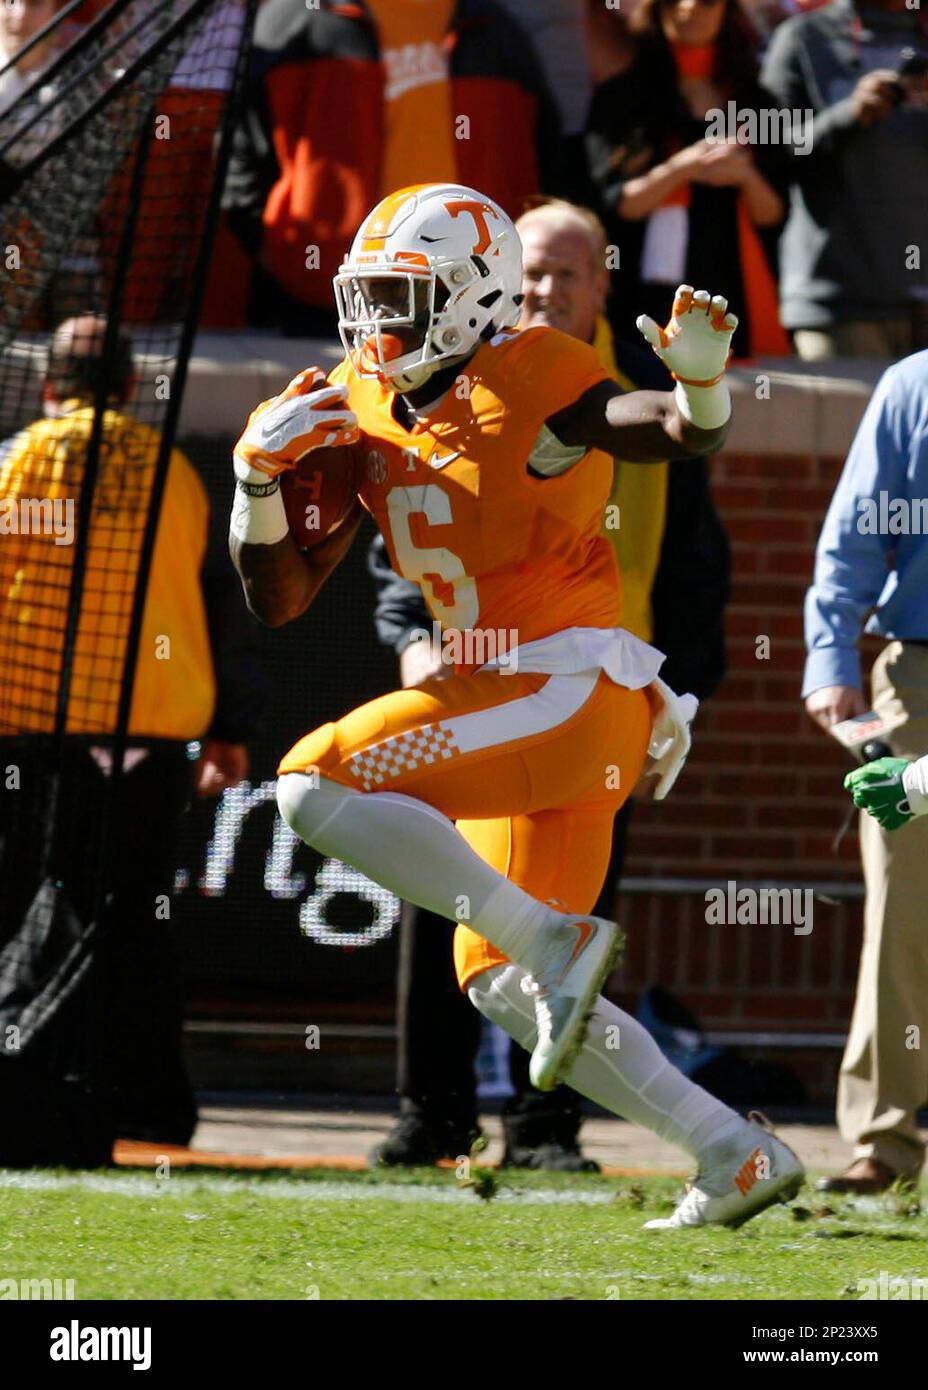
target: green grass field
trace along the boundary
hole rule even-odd
[[[619,1300],[860,1299],[857,1280],[881,1275],[928,1278],[928,1218],[911,1196],[830,1202],[827,1208],[807,1187],[791,1209],[776,1207],[739,1231],[642,1232],[642,1221],[670,1210],[680,1181],[660,1177],[637,1180],[540,1174],[483,1177],[478,1168],[476,1186],[465,1187],[452,1170],[358,1174],[320,1170],[295,1174],[175,1173],[167,1179],[128,1170],[104,1174],[9,1173],[0,1175],[0,1277],[73,1279],[77,1299],[548,1299]]]

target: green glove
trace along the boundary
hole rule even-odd
[[[844,778],[844,787],[851,792],[855,805],[869,813],[888,831],[896,830],[912,819],[913,815],[902,780],[903,772],[909,764],[909,760],[895,757],[883,757],[870,762],[851,772]]]

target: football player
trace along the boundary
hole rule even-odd
[[[458,922],[454,954],[460,983],[476,1006],[531,1052],[531,1080],[542,1090],[566,1079],[577,1091],[683,1147],[696,1158],[700,1174],[674,1215],[649,1227],[738,1224],[799,1189],[803,1172],[797,1157],[756,1120],[745,1120],[672,1068],[642,1026],[599,995],[621,946],[618,926],[589,914],[607,869],[613,816],[652,758],[659,797],[667,792],[685,758],[696,699],[676,696],[657,676],[664,655],[621,628],[620,574],[601,526],[616,457],[645,463],[712,451],[727,435],[731,406],[725,374],[736,319],[722,298],[681,286],[666,329],[643,317],[638,327],[677,380],[674,392],[621,392],[591,347],[550,327],[516,328],[522,295],[520,241],[511,220],[495,202],[463,186],[434,184],[403,189],[381,201],[364,221],[334,282],[345,360],[327,377],[311,368],[253,415],[236,449],[232,549],[252,611],[272,625],[302,614],[351,543],[359,511],[305,554],[290,539],[278,477],[310,448],[364,439],[366,465],[359,498],[380,526],[394,570],[419,583],[435,621],[460,636],[453,675],[384,696],[301,738],[279,766],[278,805],[294,832],[320,852],[351,864],[401,897]],[[515,631],[517,647],[500,652],[501,638]]]

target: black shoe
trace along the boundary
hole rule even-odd
[[[512,1098],[504,1110],[503,1125],[505,1148],[501,1166],[526,1168],[538,1170],[597,1173],[601,1171],[598,1162],[584,1156],[579,1147],[578,1136],[582,1120],[579,1103],[570,1092],[558,1087],[555,1092],[542,1094],[531,1090]]]
[[[468,1128],[449,1121],[427,1119],[417,1114],[409,1114],[401,1117],[388,1134],[369,1154],[370,1167],[387,1166],[431,1166],[443,1159],[456,1159],[463,1155],[469,1155],[474,1142],[481,1136],[476,1125]]]
[[[597,1161],[583,1155],[576,1143],[569,1145],[553,1142],[531,1147],[508,1144],[500,1166],[549,1171],[560,1171],[580,1173],[599,1173],[601,1169]]]

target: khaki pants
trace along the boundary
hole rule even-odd
[[[840,1074],[837,1112],[842,1138],[855,1144],[854,1157],[873,1156],[901,1174],[917,1174],[923,1162],[925,1146],[916,1129],[915,1112],[928,1100],[928,818],[917,820],[895,832],[886,833],[871,816],[860,815],[860,836],[866,891],[864,934],[854,1011]],[[887,739],[895,755],[916,758],[928,752],[928,648],[892,641],[879,656],[872,671],[872,706],[891,723],[902,722]]]

